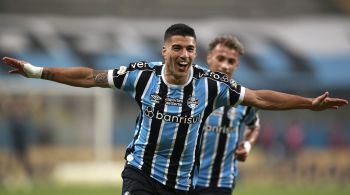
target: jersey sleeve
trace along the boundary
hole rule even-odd
[[[244,119],[244,121],[245,125],[249,127],[250,128],[255,128],[260,126],[260,120],[259,116],[258,109],[253,107],[248,107],[246,115]]]
[[[142,71],[149,69],[150,69],[150,64],[146,62],[142,61],[134,63],[130,63],[129,66],[120,66],[120,67],[116,69],[112,69],[108,71],[108,82],[111,88],[115,88],[124,91],[129,94],[132,95],[135,93],[136,85],[138,81],[138,78]]]
[[[224,106],[232,106],[236,107],[243,101],[245,93],[245,87],[242,86],[235,81],[233,80],[229,80],[225,81],[225,80],[219,82],[219,93],[216,102],[215,107],[218,108]]]

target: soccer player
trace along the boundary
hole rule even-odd
[[[235,181],[238,175],[237,160],[241,161],[245,161],[250,151],[251,147],[255,142],[258,136],[260,130],[259,117],[256,108],[249,106],[238,105],[237,107],[226,106],[215,110],[207,119],[204,126],[201,146],[200,163],[198,170],[195,174],[194,182],[195,184],[194,195],[231,195],[235,185]],[[210,71],[219,72],[225,73],[230,80],[239,64],[239,58],[244,52],[243,47],[237,38],[232,36],[222,36],[214,39],[209,45],[209,52],[207,57],[207,61]],[[240,142],[240,135],[244,135],[244,140]]]
[[[63,68],[56,68],[38,67],[23,61],[7,57],[2,58],[4,62],[14,68],[9,73],[22,75],[26,77],[44,79],[79,87],[93,87],[114,88],[122,90],[131,95],[136,101],[141,109],[136,124],[134,138],[127,148],[125,169],[122,174],[123,182],[123,194],[188,194],[192,182],[194,166],[199,161],[199,142],[204,122],[211,112],[217,108],[228,105],[235,106],[242,103],[264,109],[278,110],[295,109],[309,109],[314,110],[335,109],[346,104],[346,100],[328,97],[328,92],[316,98],[309,98],[266,90],[250,90],[238,84],[222,73],[208,72],[193,64],[196,54],[196,38],[195,31],[186,24],[174,24],[165,31],[162,53],[165,62],[142,62],[132,63],[127,67],[121,67],[117,69],[100,71],[85,67]]]

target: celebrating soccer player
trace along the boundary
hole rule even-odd
[[[106,71],[97,71],[86,67],[66,68],[55,68],[39,67],[23,61],[7,57],[3,58],[4,62],[13,68],[10,73],[22,75],[26,77],[45,79],[77,87],[109,87],[122,90],[131,95],[139,105],[140,111],[135,129],[134,138],[127,148],[125,169],[122,174],[123,180],[123,194],[139,195],[148,194],[188,194],[192,182],[194,165],[198,163],[200,142],[204,121],[214,109],[224,106],[236,106],[241,103],[263,109],[279,110],[294,109],[301,109],[322,110],[331,108],[335,109],[346,104],[346,100],[328,97],[328,92],[316,98],[309,98],[266,90],[251,90],[242,86],[231,80],[224,74],[217,72],[209,72],[192,63],[196,56],[196,38],[195,31],[190,27],[184,24],[175,24],[166,29],[162,51],[165,63],[155,62],[142,62],[132,63],[127,67]]]

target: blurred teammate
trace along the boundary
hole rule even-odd
[[[5,104],[4,109],[7,114],[7,119],[8,123],[7,126],[9,130],[11,140],[10,142],[12,146],[11,149],[10,157],[14,157],[14,158],[21,167],[23,169],[23,173],[24,179],[30,182],[33,178],[33,168],[30,161],[30,152],[29,154],[30,147],[28,122],[30,119],[30,114],[28,108],[28,103],[24,97],[14,96]],[[9,157],[9,162],[5,164],[6,172],[16,167],[14,162]]]
[[[241,161],[245,161],[253,144],[254,144],[258,136],[260,130],[259,117],[256,108],[249,106],[240,105],[236,107],[227,106],[217,109],[209,116],[205,123],[203,130],[203,134],[201,147],[200,166],[195,174],[195,186],[194,195],[231,195],[235,185],[235,181],[238,175],[237,160]],[[231,79],[239,63],[239,58],[244,52],[243,47],[236,37],[225,36],[215,38],[209,45],[209,52],[207,58],[207,62],[210,70],[225,73]],[[242,142],[240,142],[240,136],[245,134]]]
[[[10,73],[15,74],[20,74],[27,77],[45,79],[77,87],[99,87],[120,89],[131,95],[136,101],[141,109],[137,118],[134,138],[127,148],[125,169],[122,174],[123,182],[123,194],[139,195],[148,194],[187,194],[192,184],[193,168],[198,161],[199,145],[203,125],[205,120],[214,109],[229,105],[235,106],[242,103],[265,109],[279,110],[292,109],[309,109],[314,110],[335,109],[346,104],[346,100],[334,98],[329,98],[327,93],[313,99],[266,90],[260,90],[254,91],[246,88],[227,78],[227,76],[221,73],[208,72],[193,64],[196,54],[196,35],[192,28],[184,24],[174,24],[167,29],[164,36],[164,43],[162,52],[165,62],[148,63],[144,62],[131,63],[128,67],[120,67],[119,69],[98,71],[85,67],[63,68],[45,68],[32,65],[26,62],[7,57],[3,58],[4,62],[14,68]]]

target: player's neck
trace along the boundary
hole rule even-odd
[[[185,75],[175,75],[168,71],[167,72],[165,65],[164,67],[163,74],[163,78],[165,81],[167,83],[171,85],[184,85],[188,84],[188,83],[192,76],[192,67],[189,72]]]
[[[180,77],[175,77],[177,76],[167,73],[166,72],[165,77],[166,81],[170,84],[177,85],[182,85],[186,84],[187,80],[188,82],[189,75],[184,76]]]

